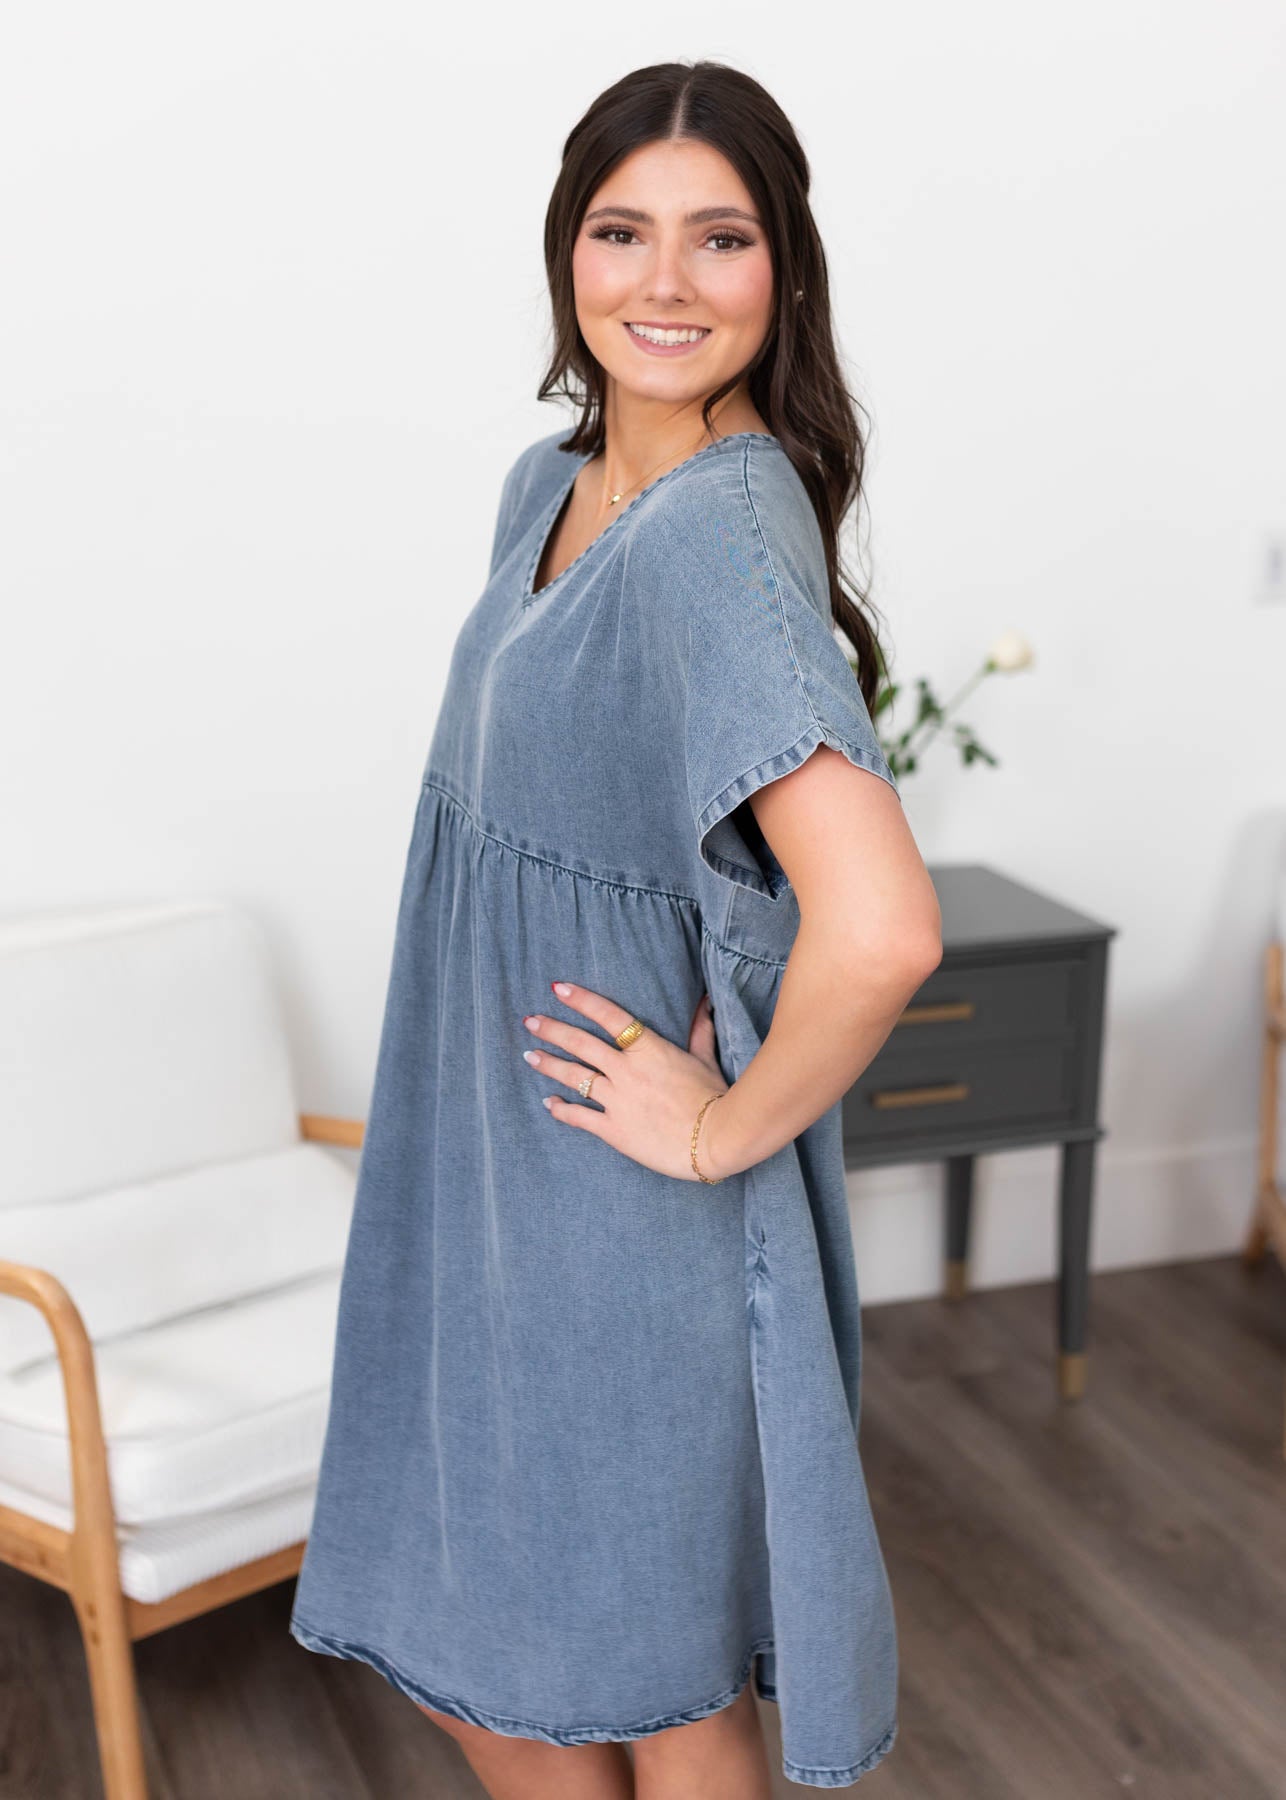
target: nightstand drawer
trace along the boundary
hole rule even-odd
[[[893,1037],[842,1100],[844,1140],[874,1140],[913,1135],[928,1149],[934,1134],[958,1135],[962,1128],[1003,1124],[1013,1125],[1062,1124],[1073,1118],[1076,1100],[1078,1056],[1075,1040],[1067,1034],[1058,1039],[963,1046],[950,1050],[896,1049]]]
[[[937,1048],[1059,1036],[1072,1030],[1080,1008],[1086,967],[1080,959],[1062,957],[940,966],[916,992],[897,1021],[880,1057],[906,1049]]]

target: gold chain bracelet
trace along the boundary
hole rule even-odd
[[[712,1178],[703,1174],[698,1165],[696,1152],[699,1131],[704,1114],[713,1101],[724,1096],[722,1092],[714,1092],[703,1104],[696,1117],[692,1131],[690,1152],[692,1167],[699,1180],[711,1185],[717,1184],[723,1177]]]

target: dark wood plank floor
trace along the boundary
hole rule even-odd
[[[866,1309],[861,1443],[867,1478],[890,1571],[900,1639],[900,1738],[889,1758],[857,1786],[871,1800],[1090,1800],[1129,1793],[1133,1800],[1282,1800],[1286,1793],[1286,1466],[1280,1448],[1286,1357],[1286,1276],[1271,1260],[1251,1274],[1230,1258],[1094,1277],[1088,1393],[1077,1406],[1058,1402],[1053,1381],[1053,1291],[1048,1283],[978,1293],[957,1304],[927,1300]],[[369,1668],[308,1653],[286,1634],[293,1584],[285,1584],[135,1646],[155,1800],[483,1800],[456,1745]],[[5,1800],[97,1800],[101,1793],[83,1659],[71,1609],[62,1595],[0,1567],[0,1795]],[[759,1703],[775,1768],[780,1763],[776,1707]],[[777,1779],[780,1795],[817,1792]]]

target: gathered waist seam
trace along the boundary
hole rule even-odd
[[[634,893],[653,898],[676,902],[696,909],[703,937],[716,948],[732,956],[773,968],[784,968],[786,960],[767,957],[726,942],[711,930],[697,900],[690,895],[641,883],[626,882],[574,867],[541,853],[517,846],[482,824],[464,800],[440,779],[425,775],[420,786],[438,793],[457,810],[479,836],[517,857],[591,883],[625,893]]]

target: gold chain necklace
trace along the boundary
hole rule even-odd
[[[647,480],[650,475],[664,463],[672,459],[667,455],[643,475],[639,480],[622,490],[610,496],[607,502],[608,506],[614,506],[627,494]],[[703,431],[702,438],[697,440],[690,451],[680,461],[686,460],[697,449],[706,435]],[[676,463],[676,467],[680,465]]]

